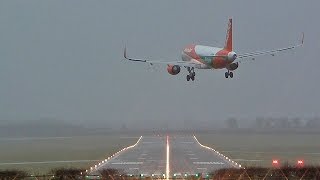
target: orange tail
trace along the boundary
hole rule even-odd
[[[232,41],[233,43],[232,37],[232,33],[233,35],[232,30],[232,20],[230,17],[229,21],[228,28],[227,32],[225,45],[224,49],[229,50],[227,51],[232,51],[233,49]]]

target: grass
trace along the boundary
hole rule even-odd
[[[124,147],[134,144],[138,139],[138,137],[124,137],[105,135],[101,135],[99,136],[82,136],[72,137],[50,138],[30,138],[16,139],[0,138],[1,149],[0,154],[0,169],[20,169],[28,172],[42,174],[53,168],[61,167],[72,168],[70,167],[81,168],[88,168],[96,162],[95,160],[102,160],[116,152]],[[72,161],[75,160],[91,160],[87,162],[57,163],[35,164],[23,164],[19,165],[15,164],[5,164],[5,163],[28,162],[58,161]]]
[[[295,165],[299,159],[303,159],[306,166],[307,165],[312,165],[316,166],[320,165],[320,140],[319,142],[320,135],[314,134],[198,134],[197,137],[200,143],[207,145],[219,151],[239,163],[246,166],[259,166],[268,167],[272,166],[272,159],[278,159],[281,164],[287,163]]]
[[[26,138],[18,139],[0,138],[0,169],[17,169],[26,171],[35,174],[43,174],[54,168],[87,168],[94,164],[96,160],[102,160],[111,155],[122,148],[133,144],[137,141],[138,137],[122,137],[118,135],[99,135],[95,136],[82,136],[72,137],[50,138]],[[272,164],[272,159],[278,159],[281,164],[287,163],[294,165],[298,159],[303,159],[306,165],[311,165],[316,166],[320,165],[320,135],[314,134],[225,134],[197,134],[198,140],[203,144],[210,146],[243,165],[248,166],[255,166],[270,167]],[[68,160],[93,160],[86,162],[61,163],[9,165],[4,163],[56,161],[65,161]]]

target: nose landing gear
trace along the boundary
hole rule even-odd
[[[191,67],[187,67],[187,69],[189,73],[186,77],[187,81],[190,81],[190,78],[193,82],[195,80],[195,76],[194,67],[190,68]]]
[[[228,71],[228,72],[225,73],[225,78],[230,78],[228,77],[233,78],[233,72]]]

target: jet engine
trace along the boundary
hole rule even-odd
[[[180,71],[181,70],[180,66],[176,65],[168,65],[167,70],[169,74],[173,75],[177,75]]]
[[[232,71],[236,70],[239,66],[238,62],[236,63],[232,63],[228,65],[227,69]]]
[[[227,56],[228,61],[234,62],[232,61],[236,60],[237,56],[237,54],[236,53],[232,51],[233,52],[229,52]]]

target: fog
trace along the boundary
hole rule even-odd
[[[57,0],[53,1],[33,0],[1,0],[0,8],[0,122],[22,122],[47,118],[61,120],[71,123],[93,126],[107,125],[120,127],[121,125],[154,127],[167,126],[178,127],[186,121],[199,122],[219,122],[231,117],[235,117],[244,120],[259,117],[319,117],[319,94],[320,90],[318,70],[320,63],[318,56],[320,48],[319,38],[320,27],[318,22],[320,2],[315,0],[305,1],[293,0],[289,2],[276,0],[260,1],[245,0],[241,1],[225,1],[163,0],[159,1],[141,0],[132,1],[116,0],[101,1],[95,0]],[[149,65],[123,61],[123,49],[126,44],[128,56],[155,59],[162,59],[171,61],[180,60],[181,51],[186,44],[193,43],[223,47],[228,17],[234,18],[234,49],[239,54],[253,51],[280,48],[299,43],[303,31],[305,35],[305,46],[292,52],[280,54],[274,57],[266,56],[258,58],[255,62],[242,63],[232,79],[224,79],[224,70],[196,70],[197,76],[195,82],[187,82],[185,78],[187,72],[184,68],[178,76],[172,76],[167,73],[165,65],[151,69]]]

